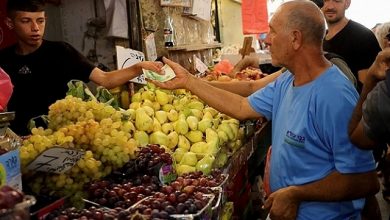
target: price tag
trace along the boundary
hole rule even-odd
[[[117,64],[118,69],[121,69],[129,67],[137,63],[141,62],[145,60],[145,57],[143,53],[129,48],[125,48],[120,46],[116,46]],[[141,84],[145,84],[147,83],[143,74],[139,75],[139,76],[132,79],[129,81]]]
[[[65,172],[72,168],[84,155],[86,153],[83,151],[63,148],[59,146],[54,147],[49,149],[43,152],[33,161],[26,167],[30,170],[39,171],[50,173],[60,174]]]
[[[203,63],[200,59],[195,56],[194,58],[195,60],[195,67],[197,71],[201,73],[205,73],[208,69],[207,65]]]

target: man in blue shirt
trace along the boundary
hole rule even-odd
[[[263,116],[272,121],[272,133],[273,151],[271,155],[270,180],[272,193],[266,201],[265,207],[270,210],[270,219],[360,219],[360,212],[364,204],[364,197],[375,194],[379,189],[372,153],[358,149],[349,141],[347,129],[349,117],[359,96],[353,86],[338,68],[332,65],[323,55],[322,42],[325,32],[325,22],[322,13],[314,3],[307,1],[290,1],[281,5],[270,20],[270,32],[265,40],[269,48],[274,66],[286,67],[288,71],[283,74],[275,81],[246,98],[212,86],[206,82],[191,76],[182,66],[167,59],[162,60],[172,67],[176,74],[176,79],[163,83],[154,82],[159,86],[167,89],[185,88],[198,96],[209,105],[231,116],[241,120]]]

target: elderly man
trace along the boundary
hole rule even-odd
[[[155,82],[158,86],[169,89],[184,88],[189,90],[214,108],[240,120],[263,116],[272,121],[272,135],[273,149],[270,162],[270,184],[272,193],[266,201],[265,207],[270,209],[270,219],[359,219],[365,196],[372,195],[378,191],[379,185],[376,177],[374,161],[371,152],[358,149],[349,140],[347,129],[349,118],[359,97],[353,86],[338,68],[330,63],[323,55],[322,42],[325,32],[325,23],[323,15],[317,6],[308,0],[287,1],[276,11],[270,22],[270,31],[265,42],[268,44],[274,66],[286,67],[287,71],[270,84],[246,98],[212,86],[207,83],[192,76],[181,66],[167,59],[163,61],[171,66],[176,74],[176,79],[163,83]]]

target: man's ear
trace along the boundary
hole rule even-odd
[[[345,5],[345,9],[348,9],[350,7],[351,1],[352,0],[346,0]]]
[[[14,26],[13,22],[11,18],[7,17],[4,21],[6,25],[9,29],[10,30],[11,30],[15,27]]]
[[[300,46],[301,48],[302,42],[302,33],[300,31],[296,30],[295,30],[291,32],[292,45],[295,50],[297,50]]]

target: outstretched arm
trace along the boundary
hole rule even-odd
[[[210,81],[207,83],[213,86],[233,93],[246,97],[250,95],[260,89],[264,87],[271,82],[272,82],[282,74],[282,70],[280,70],[272,74],[268,75],[263,78],[257,80],[251,81],[232,81],[226,82]]]
[[[141,74],[143,68],[151,70],[155,72],[161,72],[162,63],[156,62],[146,61],[141,62],[126,68],[109,72],[105,72],[98,68],[93,69],[90,75],[90,80],[106,88],[110,89],[122,85],[131,79]]]
[[[390,48],[382,51],[377,55],[376,59],[369,69],[363,86],[363,90],[361,94],[352,116],[351,120],[349,124],[349,136],[352,142],[359,147],[366,149],[370,149],[376,146],[375,140],[370,139],[363,131],[363,125],[361,121],[362,117],[362,108],[363,104],[366,99],[369,92],[376,86],[377,82],[384,79],[386,70],[390,67]]]
[[[206,81],[193,77],[188,71],[178,64],[169,60],[165,58],[162,60],[167,64],[175,71],[176,77],[169,81],[162,83],[153,81],[156,85],[162,88],[171,89],[178,89],[182,88],[186,89],[190,91],[204,101],[209,105],[214,108],[230,116],[238,119],[243,120],[251,118],[258,118],[262,116],[253,110],[249,103],[247,99],[241,96],[209,85]]]

